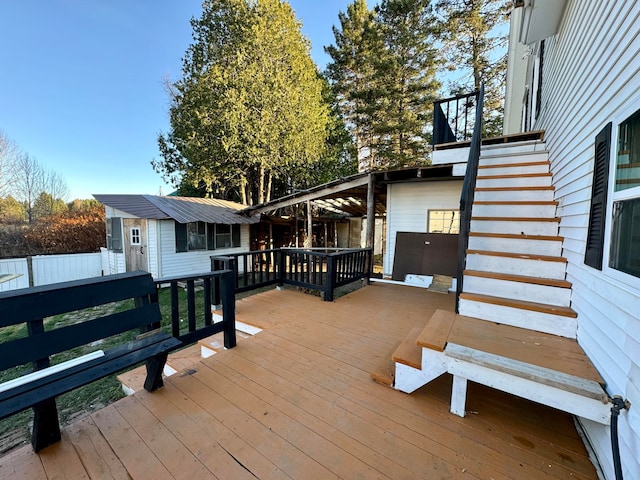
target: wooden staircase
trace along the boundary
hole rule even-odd
[[[451,412],[464,417],[467,379],[474,381],[605,424],[609,422],[609,409],[602,379],[576,341],[578,315],[571,309],[571,283],[565,280],[567,260],[561,257],[563,237],[558,236],[560,218],[556,217],[557,202],[553,200],[554,190],[547,151],[541,139],[510,144],[483,146],[481,151],[463,280],[463,290],[459,298],[459,314],[437,311],[424,328],[412,331],[392,356],[396,366],[394,378],[396,389],[410,393],[446,372],[454,375]]]

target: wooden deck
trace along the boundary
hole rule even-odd
[[[435,309],[453,309],[453,297],[415,288],[375,283],[329,304],[316,297],[289,290],[274,290],[238,301],[237,319],[266,329],[231,350],[219,353],[168,379],[164,388],[154,393],[138,392],[65,428],[62,441],[36,455],[27,446],[0,457],[0,478],[57,479],[110,479],[235,479],[426,478],[528,479],[551,478],[596,479],[597,475],[569,415],[477,385],[471,385],[465,419],[449,414],[450,377],[444,376],[409,396],[371,381],[370,374],[415,325],[424,325]]]

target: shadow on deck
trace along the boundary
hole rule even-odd
[[[53,478],[211,479],[445,478],[511,478],[515,479],[560,478],[591,479],[598,478],[570,415],[477,385],[470,385],[466,419],[448,413],[451,379],[446,375],[409,396],[371,381],[370,374],[415,325],[424,325],[435,309],[453,310],[454,296],[428,292],[418,288],[375,283],[330,303],[290,290],[274,290],[237,301],[237,320],[265,329],[231,350],[222,352],[166,379],[165,387],[153,393],[142,391],[115,403],[65,428],[62,441],[36,454],[28,447],[17,449],[0,458],[0,478],[48,479]]]

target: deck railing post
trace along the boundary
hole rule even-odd
[[[333,254],[328,254],[326,258],[327,262],[327,281],[325,286],[324,297],[324,301],[333,301],[334,297],[334,290],[336,282],[336,256]]]
[[[235,268],[222,274],[221,285],[223,320],[224,344],[225,348],[232,348],[236,346],[235,308]]]
[[[277,287],[283,287],[285,277],[286,277],[286,258],[285,250],[279,248],[276,252],[276,258],[277,266],[276,270]]]
[[[221,307],[221,302],[220,287],[221,277],[213,277],[212,293],[212,297],[211,301],[213,306],[217,310]],[[223,269],[222,262],[218,259],[212,256],[210,257],[211,261],[211,271],[219,271]]]

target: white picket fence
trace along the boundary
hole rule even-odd
[[[106,249],[99,253],[57,255],[41,255],[31,257],[33,281],[32,285],[36,286],[67,281],[100,276],[109,272],[106,254]],[[0,291],[5,291],[29,287],[29,271],[27,258],[17,258],[0,260]],[[2,283],[2,275],[17,275],[17,277]]]

